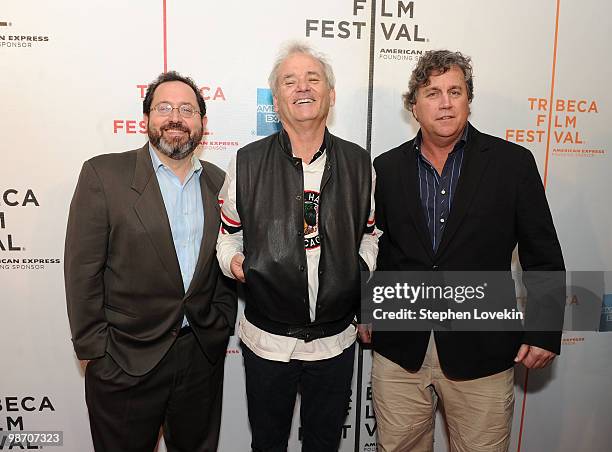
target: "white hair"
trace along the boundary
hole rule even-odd
[[[275,95],[278,86],[279,68],[284,61],[289,57],[295,54],[303,54],[308,55],[315,59],[322,65],[327,83],[330,89],[334,89],[335,85],[335,77],[332,68],[325,55],[312,49],[310,46],[302,42],[295,41],[287,44],[282,48],[274,64],[268,79],[269,86],[272,91],[273,95]]]

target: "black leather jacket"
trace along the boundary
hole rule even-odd
[[[303,197],[304,189],[301,159],[293,157],[288,135],[283,131],[248,145],[238,151],[236,167],[237,208],[243,227],[245,290],[246,301],[245,314],[249,321],[267,332],[309,340],[334,335],[345,329],[358,311],[360,295],[360,258],[358,252],[369,214],[372,173],[369,154],[360,146],[334,136],[326,130],[324,137],[327,159],[321,183],[319,211],[319,233],[321,240],[321,253],[319,265],[319,284],[315,322],[310,322],[306,255],[303,238],[304,206]]]

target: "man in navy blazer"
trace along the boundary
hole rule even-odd
[[[543,187],[534,158],[527,149],[478,131],[468,121],[473,92],[472,69],[469,58],[460,53],[443,50],[428,52],[420,59],[411,76],[409,90],[404,96],[405,105],[419,123],[420,130],[415,138],[379,156],[374,162],[378,180],[376,191],[376,224],[383,232],[379,245],[377,270],[410,271],[437,270],[456,271],[510,271],[513,252],[518,243],[518,255],[523,270],[563,271],[564,262]],[[424,451],[433,449],[433,420],[437,401],[441,402],[447,421],[451,451],[502,451],[508,449],[514,404],[513,381],[514,364],[519,362],[528,368],[545,367],[560,351],[561,331],[536,332],[532,331],[455,332],[451,331],[373,332],[372,341],[374,351],[372,381],[380,451]]]

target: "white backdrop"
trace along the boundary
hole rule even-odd
[[[165,69],[175,69],[195,79],[208,99],[209,130],[201,150],[203,158],[225,167],[238,148],[268,133],[257,126],[258,110],[265,119],[266,104],[258,105],[257,90],[267,88],[267,76],[280,45],[289,39],[302,39],[329,55],[337,75],[337,102],[329,124],[333,133],[369,148],[374,157],[412,137],[418,126],[402,108],[401,96],[419,52],[446,47],[472,56],[475,68],[475,92],[471,120],[480,130],[519,142],[533,151],[544,181],[569,270],[612,270],[612,215],[608,206],[612,187],[609,122],[612,93],[608,87],[611,71],[612,5],[594,0],[487,1],[391,0],[282,1],[140,0],[41,1],[3,0],[0,9],[0,128],[2,164],[0,168],[0,351],[0,430],[64,430],[64,446],[56,449],[77,452],[92,450],[84,397],[83,378],[72,349],[64,301],[62,258],[67,211],[82,161],[94,155],[140,147],[146,138],[141,129],[143,87]],[[612,333],[566,332],[561,356],[549,370],[530,372],[525,392],[525,372],[517,369],[515,418],[512,451],[608,451],[612,445],[610,377]],[[246,451],[250,441],[244,393],[244,374],[239,346],[233,337],[227,355],[221,451]],[[341,451],[375,451],[375,426],[369,393],[369,353],[356,366],[353,395]],[[437,423],[436,450],[445,451],[443,424]],[[297,416],[289,450],[299,450]],[[600,295],[612,291],[605,283]]]

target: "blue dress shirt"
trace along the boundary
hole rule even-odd
[[[163,164],[150,144],[149,150],[169,221],[175,249],[179,264],[185,292],[187,291],[193,277],[199,254],[201,242],[203,237],[204,213],[200,183],[199,179],[202,171],[202,165],[196,157],[192,154],[192,167],[182,184],[172,170]],[[184,317],[182,326],[188,325],[186,317]]]

